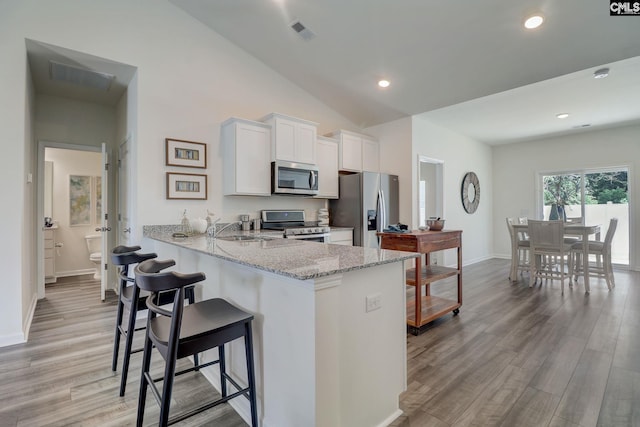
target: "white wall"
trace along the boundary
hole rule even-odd
[[[85,274],[93,271],[95,267],[89,260],[89,256],[84,235],[96,234],[95,228],[100,225],[96,221],[92,210],[92,223],[88,225],[70,225],[69,194],[69,175],[81,175],[94,177],[101,176],[102,168],[101,153],[51,148],[46,148],[45,153],[45,160],[53,162],[53,220],[59,225],[55,233],[55,242],[64,245],[55,251],[55,268],[57,276],[66,276],[78,274]]]
[[[399,178],[399,187],[400,185],[399,198],[400,205],[399,212],[399,222],[410,225],[414,224],[413,219],[412,200],[414,199],[413,182],[413,169],[408,167],[408,162],[412,162],[411,157],[412,132],[411,123],[411,117],[401,119],[365,129],[365,133],[378,138],[380,145],[380,172],[397,175]]]
[[[180,210],[186,208],[195,216],[201,216],[208,207],[226,219],[235,219],[238,213],[255,212],[262,207],[301,207],[313,214],[324,202],[308,199],[222,197],[222,164],[219,141],[220,123],[232,115],[256,120],[271,112],[278,112],[319,122],[319,135],[340,128],[357,128],[353,124],[287,80],[166,1],[157,0],[84,2],[69,0],[50,2],[25,0],[0,2],[0,56],[4,59],[0,71],[0,122],[3,151],[0,162],[5,178],[16,185],[2,187],[0,198],[17,202],[14,210],[2,210],[3,244],[0,250],[0,267],[4,267],[4,297],[0,304],[0,341],[20,339],[26,314],[15,301],[30,297],[31,277],[37,266],[27,254],[33,253],[34,238],[25,237],[25,229],[35,227],[36,219],[23,200],[31,195],[26,188],[27,165],[36,166],[28,146],[35,142],[28,129],[31,125],[27,118],[27,75],[25,38],[70,49],[137,67],[138,71],[128,89],[126,133],[132,135],[134,147],[134,228],[133,239],[140,240],[144,224],[176,223]],[[164,166],[164,140],[166,136],[208,143],[209,201],[167,201],[165,197],[165,174],[169,169]],[[25,269],[14,268],[25,263]]]
[[[637,171],[640,166],[640,125],[629,125],[610,129],[589,131],[567,136],[550,138],[521,143],[496,146],[493,150],[493,165],[494,209],[493,226],[496,238],[494,253],[499,256],[509,257],[510,245],[505,217],[527,216],[536,219],[536,181],[538,172],[617,167],[622,166],[629,166],[630,236],[630,268],[638,269],[640,265],[638,246],[640,239],[640,220],[636,214],[637,201],[640,197],[640,176]]]
[[[418,184],[417,159],[419,155],[443,161],[444,182],[443,209],[446,229],[462,230],[463,249],[462,247],[463,264],[469,264],[489,258],[493,251],[493,231],[492,227],[493,207],[493,180],[492,172],[493,164],[491,147],[434,124],[424,117],[418,115],[413,117],[412,124],[413,151],[411,157],[413,176],[412,212],[417,225],[418,203]],[[465,173],[473,171],[478,176],[480,185],[480,203],[474,215],[465,212],[461,202],[461,186]],[[456,265],[455,251],[451,250],[446,253],[444,261],[446,265]]]

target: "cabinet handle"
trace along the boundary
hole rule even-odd
[[[124,233],[129,233],[131,232],[131,228],[129,227],[124,229],[123,230]]]

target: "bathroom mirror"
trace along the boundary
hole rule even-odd
[[[49,161],[45,161],[44,164],[44,217],[53,217],[52,209],[52,205],[53,179],[53,162]]]

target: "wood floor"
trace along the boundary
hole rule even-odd
[[[529,289],[526,279],[512,285],[507,279],[509,264],[506,260],[489,260],[463,269],[464,303],[458,316],[447,315],[435,322],[420,336],[408,335],[408,389],[401,397],[402,416],[393,423],[392,427],[425,426],[640,426],[640,272],[616,271],[616,288],[609,293],[603,280],[592,280],[592,293],[586,297],[582,285],[566,289],[563,297],[558,283],[549,282]],[[38,302],[28,343],[0,349],[0,426],[126,426],[135,424],[141,354],[133,354],[127,393],[124,398],[118,397],[119,374],[110,369],[116,298],[110,293],[107,303],[100,302],[98,282],[86,280],[80,282],[60,283],[47,287],[47,298]],[[183,411],[203,396],[217,394],[200,374],[187,374],[176,380],[172,414]],[[178,424],[182,426],[246,426],[229,405],[224,405]],[[144,425],[157,425],[157,406],[150,395]],[[434,285],[433,294],[453,297],[451,281]]]
[[[38,301],[28,343],[0,349],[0,427],[17,426],[135,426],[142,354],[138,353],[132,355],[126,396],[118,397],[122,349],[117,373],[111,372],[111,362],[117,297],[109,291],[106,303],[100,301],[100,283],[87,278],[82,281],[60,281],[53,285],[47,285],[45,299]],[[171,414],[177,414],[197,405],[210,396],[212,401],[219,395],[206,379],[199,373],[181,375],[175,382]],[[216,426],[231,427],[247,425],[227,403],[175,425],[180,426]],[[146,426],[157,425],[159,413],[157,404],[149,391],[144,419]],[[158,356],[151,359],[155,378],[162,376],[162,359]],[[141,339],[136,339],[135,347],[141,346]],[[178,364],[178,368],[187,366],[185,361]],[[142,338],[143,333],[139,332],[133,336]]]
[[[393,423],[392,427],[423,426],[640,426],[640,273],[616,270],[616,288],[609,293],[604,280],[591,279],[591,294],[586,296],[582,284],[566,289],[561,295],[559,282],[546,282],[533,288],[528,288],[528,276],[513,285],[507,280],[509,261],[493,259],[463,269],[464,301],[459,317],[447,316],[438,320],[422,336],[408,336],[408,389],[401,398],[402,417]],[[435,284],[434,293],[448,294],[446,286]]]

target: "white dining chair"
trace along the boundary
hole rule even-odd
[[[516,232],[513,225],[517,223],[523,224],[519,219],[506,217],[506,221],[510,236],[511,242],[511,267],[509,279],[513,282],[517,282],[517,274],[519,270],[522,277],[523,272],[529,270],[529,260],[530,258],[529,253],[530,245],[527,234],[526,232]]]
[[[585,242],[581,241],[573,244],[571,248],[571,252],[575,260],[574,276],[577,282],[578,276],[585,273],[584,269],[587,268],[587,273],[591,276],[605,279],[609,290],[615,287],[615,283],[611,258],[611,245],[617,226],[618,218],[611,218],[604,241],[595,241],[589,240]],[[587,246],[588,253],[595,256],[595,262],[593,263],[582,259],[585,243]]]
[[[538,279],[543,279],[560,280],[562,293],[564,293],[564,281],[568,278],[570,286],[573,273],[573,260],[571,256],[571,244],[565,243],[564,238],[564,225],[563,221],[550,221],[528,220],[528,229],[530,245],[530,255],[532,260],[530,263],[530,288],[534,285]],[[548,262],[551,258],[555,262]]]

